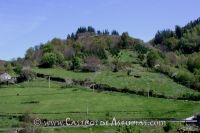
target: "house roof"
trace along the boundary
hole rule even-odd
[[[0,73],[0,81],[6,81],[11,79],[12,77],[7,73]]]

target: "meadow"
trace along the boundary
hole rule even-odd
[[[36,118],[42,118],[55,120],[64,120],[69,117],[75,120],[82,120],[86,119],[99,120],[111,119],[115,116],[117,119],[130,120],[138,118],[145,118],[143,119],[152,118],[177,118],[182,119],[190,116],[199,112],[200,108],[200,103],[198,102],[175,100],[164,99],[156,98],[148,98],[141,96],[126,94],[116,93],[112,92],[93,92],[92,90],[80,87],[63,88],[63,83],[51,82],[51,88],[48,88],[48,81],[43,79],[37,79],[30,82],[26,82],[16,85],[11,86],[7,86],[0,88],[0,111],[1,127],[10,126],[19,124],[17,120],[13,116],[17,116],[22,115],[28,112]]]
[[[108,71],[106,70],[93,73],[91,72],[87,73],[83,72],[78,72],[68,71],[61,68],[54,68],[42,69],[36,68],[32,69],[37,73],[40,73],[53,76],[72,79],[76,79],[80,80],[89,79],[97,83],[110,85],[110,86],[118,88],[127,88],[131,90],[143,90],[147,92],[148,90],[152,90],[157,93],[162,94],[166,96],[178,97],[183,95],[184,94],[189,93],[193,93],[200,94],[200,93],[177,83],[165,75],[151,71],[149,71],[145,68],[139,65],[140,64],[135,64],[135,67],[132,68],[131,76],[127,76],[127,71],[122,71],[116,72]],[[134,75],[139,76],[137,75],[141,76],[139,78],[134,76]]]

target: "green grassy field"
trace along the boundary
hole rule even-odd
[[[0,112],[2,115],[7,114],[7,115],[20,114],[27,113],[25,112],[34,113],[38,117],[46,118],[51,119],[64,119],[68,117],[75,119],[85,119],[87,118],[96,120],[97,119],[108,119],[114,117],[121,119],[148,118],[184,118],[192,115],[199,112],[200,108],[200,102],[194,102],[169,100],[154,98],[148,98],[140,96],[124,94],[117,93],[99,92],[94,92],[90,90],[83,88],[61,88],[62,84],[56,83],[52,83],[52,88],[48,88],[48,82],[40,79],[29,83],[25,83],[0,89],[0,106],[3,108],[0,108]],[[87,115],[87,108],[88,107],[89,112]],[[39,87],[37,86],[39,83]]]
[[[48,133],[67,133],[65,132],[74,133],[124,133],[126,131],[126,127],[121,127],[115,126],[117,127],[97,127],[81,128],[66,128],[58,129],[54,129],[42,130],[44,131],[48,131]],[[164,133],[163,127],[161,126],[148,126],[150,127],[146,126],[133,126],[130,131],[132,132],[130,133],[142,133],[140,132],[145,133]],[[181,125],[177,124],[175,125],[173,125],[173,129],[168,133],[172,133],[176,132],[175,128],[181,127]]]
[[[97,120],[112,120],[113,117],[123,120],[146,119],[174,118],[181,119],[189,117],[200,112],[200,102],[166,99],[149,97],[149,98],[141,96],[121,93],[113,92],[104,92],[94,91],[83,87],[77,86],[66,88],[64,83],[51,81],[51,88],[49,88],[47,80],[38,78],[33,81],[7,86],[0,88],[0,127],[19,127],[21,123],[17,117],[29,113],[34,118],[38,118],[52,120],[64,120],[69,117],[73,120],[84,120],[88,119]],[[120,88],[126,88],[134,90],[141,90],[148,91],[149,89],[161,94],[168,96],[178,97],[188,93],[200,93],[178,84],[168,77],[162,74],[150,71],[138,64],[132,64],[131,72],[131,76],[127,76],[127,71],[123,70],[115,73],[108,70],[104,70],[93,73],[77,72],[69,71],[59,68],[44,69],[40,68],[34,68],[33,71],[57,77],[76,79],[82,80],[89,79],[94,82]],[[41,132],[60,133],[64,132],[77,133],[102,133],[106,132],[115,133],[120,127],[105,127],[77,128],[62,128],[42,129]],[[152,133],[156,132],[161,133],[164,131],[162,126],[153,127],[143,126],[134,126],[132,130],[135,132],[147,132]],[[121,54],[120,61],[123,62],[137,62],[137,60],[132,61],[132,57],[136,57],[137,55],[129,53],[128,55],[126,51]],[[139,79],[133,75],[140,75]],[[175,132],[176,127],[170,132]]]
[[[182,85],[178,84],[168,77],[162,74],[161,74],[154,72],[150,72],[145,69],[147,68],[140,67],[142,66],[136,64],[134,68],[132,68],[132,75],[138,75],[142,76],[140,78],[136,78],[133,76],[127,76],[127,72],[125,71],[120,71],[115,73],[110,71],[101,71],[94,73],[87,73],[79,72],[67,71],[63,69],[41,69],[35,68],[34,71],[40,73],[46,74],[59,77],[77,79],[83,80],[86,79],[90,79],[98,83],[107,84],[114,87],[121,88],[127,88],[135,90],[143,90],[148,91],[149,89],[152,90],[157,93],[164,94],[162,95],[177,97],[187,93],[200,93],[186,87]]]

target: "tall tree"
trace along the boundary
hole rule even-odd
[[[183,35],[181,27],[177,25],[176,27],[175,25],[175,30],[176,36],[180,39],[182,36]]]

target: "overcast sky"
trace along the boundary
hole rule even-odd
[[[102,30],[106,29],[110,30],[115,29],[120,32],[127,31],[131,36],[142,39],[145,41],[152,39],[157,30],[168,29],[166,28],[174,29],[175,24],[182,26],[190,21],[196,19],[200,16],[199,0],[0,0],[0,59],[8,60],[12,58],[23,57],[27,48],[37,45],[43,42],[44,43],[53,38],[58,37],[63,39],[66,38],[67,34],[76,31],[77,28],[81,26],[92,26],[96,29]]]

